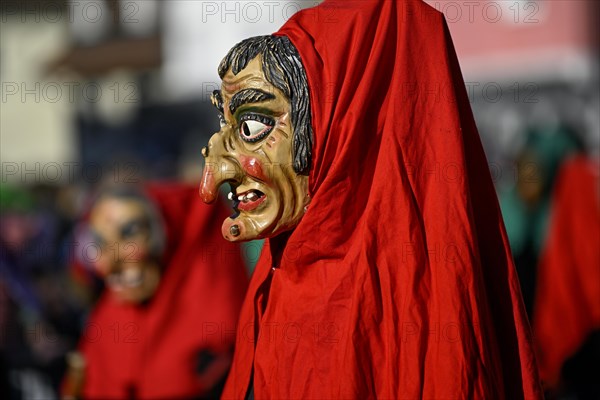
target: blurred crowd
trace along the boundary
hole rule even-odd
[[[73,18],[61,18],[60,48],[40,62],[38,75],[93,88],[88,91],[76,90],[64,116],[72,134],[66,138],[58,134],[76,156],[60,162],[62,179],[54,180],[43,162],[24,174],[20,161],[4,157],[0,193],[0,397],[4,399],[59,399],[74,353],[106,285],[100,275],[77,267],[86,246],[79,231],[99,191],[108,184],[142,186],[151,180],[197,183],[202,169],[201,148],[219,126],[207,96],[219,86],[215,67],[230,46],[247,36],[271,33],[298,8],[316,5],[315,1],[282,2],[273,12],[274,17],[251,23],[252,12],[243,1],[230,8],[242,16],[237,23],[222,23],[224,2],[182,1],[168,2],[142,1],[88,1],[109,17],[92,21],[76,12],[79,2],[61,1],[55,11],[44,1],[2,2],[2,117],[22,121],[32,117],[12,106],[6,96],[15,81],[10,57],[23,38],[12,37],[26,25],[36,27],[35,13],[44,14],[40,21],[71,11]],[[553,76],[498,84],[509,96],[490,98],[485,92],[475,91],[470,98],[497,191],[534,336],[540,339],[540,357],[547,380],[548,398],[567,399],[600,398],[600,284],[600,242],[600,103],[597,72],[584,79],[564,79]],[[249,273],[261,248],[251,244],[239,250]],[[567,344],[560,354],[544,354]],[[35,136],[25,146],[38,147]],[[117,23],[133,17],[138,23]],[[96,102],[93,91],[105,93]],[[2,131],[2,146],[9,145]],[[2,130],[14,128],[8,121]],[[65,165],[74,165],[67,175]]]

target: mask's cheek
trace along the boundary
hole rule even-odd
[[[255,155],[240,155],[239,158],[240,163],[243,170],[247,175],[260,181],[270,184],[271,178],[269,171],[270,163],[266,162]]]
[[[301,175],[297,175],[294,171],[283,171],[281,179],[282,182],[280,186],[281,193],[282,211],[281,220],[279,224],[283,229],[289,229],[293,228],[299,223],[305,212],[305,207],[309,202],[307,183],[307,177]]]
[[[292,165],[293,161],[292,152],[292,133],[284,129],[276,129],[261,143],[260,152],[264,155],[265,163],[269,165],[267,167],[270,171],[276,168],[281,169]]]
[[[286,228],[291,227],[294,218],[297,199],[296,201],[295,194],[293,188],[293,183],[291,182],[284,176],[281,183],[280,188],[280,198],[281,203],[280,218],[279,225]]]

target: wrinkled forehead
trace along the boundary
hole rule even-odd
[[[93,229],[107,238],[113,238],[117,239],[120,235],[120,228],[129,222],[141,219],[148,218],[147,212],[144,206],[140,200],[114,197],[105,197],[98,200],[91,211],[90,218],[90,225]]]
[[[253,89],[260,90],[265,92],[272,93],[275,91],[275,87],[268,82],[264,77],[265,76],[258,75],[250,71],[243,70],[236,76],[229,72],[223,79],[221,86],[221,93],[225,101],[228,101],[238,92],[245,89]]]
[[[262,57],[260,54],[249,62],[245,68],[234,74],[230,68],[223,77],[221,90],[213,92],[212,103],[225,115],[228,110],[232,115],[241,105],[260,104],[269,107],[273,106],[278,107],[284,106],[289,102],[284,94],[266,79],[262,66]]]
[[[231,68],[227,71],[222,80],[221,91],[224,98],[229,98],[242,88],[251,88],[260,89],[271,92],[275,89],[273,85],[268,82],[262,68],[262,56],[259,55],[249,62],[244,69],[238,72],[238,74],[234,75]]]

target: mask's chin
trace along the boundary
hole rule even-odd
[[[230,182],[230,191],[228,196],[232,209],[232,215],[223,222],[222,227],[222,234],[225,239],[232,242],[248,241],[262,238],[270,236],[277,222],[278,211],[281,201],[278,195],[277,191],[268,186],[250,179],[246,179],[241,182]]]
[[[233,210],[233,214],[222,223],[222,234],[225,239],[232,242],[238,242],[269,238],[294,228],[300,221],[304,213],[304,207],[308,199],[305,195],[307,182],[307,177],[299,177],[296,182],[268,185],[252,180],[246,180],[242,183],[230,182],[230,192],[228,196]]]
[[[228,218],[222,223],[222,234],[225,239],[232,242],[237,242],[268,238],[276,236],[284,232],[295,228],[302,218],[302,215],[285,215],[280,208],[280,204],[270,204],[271,209],[264,209],[261,214],[253,215],[249,215],[243,212]]]
[[[254,240],[273,236],[277,234],[276,221],[271,216],[261,215],[252,216],[243,211],[232,217],[227,218],[223,223],[222,228],[222,234],[225,239],[232,242],[237,242]]]

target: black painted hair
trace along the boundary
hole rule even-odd
[[[293,166],[296,173],[303,175],[308,175],[311,165],[312,155],[313,131],[311,117],[308,83],[305,71],[298,52],[289,39],[284,36],[274,36],[269,35],[249,38],[235,45],[221,62],[217,71],[222,79],[230,68],[235,75],[245,68],[250,61],[260,54],[262,55],[262,68],[266,78],[271,84],[280,90],[290,99],[293,130]]]

